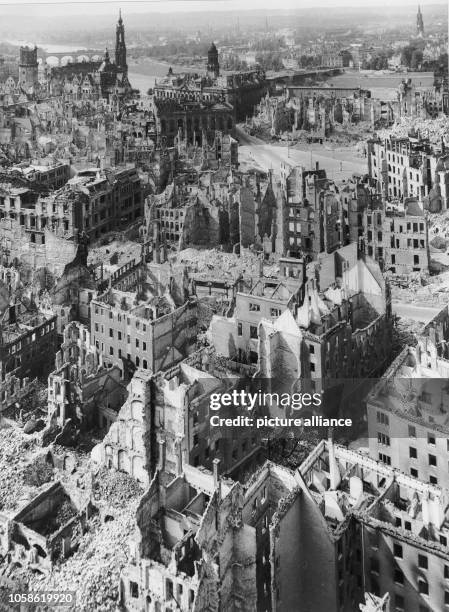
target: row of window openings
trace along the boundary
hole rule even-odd
[[[407,222],[405,227],[407,232],[412,231],[415,233],[423,233],[425,229],[424,223],[417,223]],[[377,225],[382,225],[382,215],[379,213],[377,216]],[[372,219],[371,215],[367,215],[367,225],[372,225]],[[404,225],[399,225],[399,233],[403,233],[404,229]],[[390,226],[391,231],[394,232],[396,231],[393,223],[391,223]]]
[[[144,369],[148,369],[148,362],[145,358],[142,361],[142,368]],[[109,347],[109,356],[114,357],[115,353],[114,349],[113,347]],[[136,367],[140,367],[140,359],[137,355],[134,362]],[[122,353],[121,349],[118,349],[118,351],[117,355],[120,360],[122,357]],[[99,351],[100,349],[100,344],[97,340],[96,342],[96,347]],[[131,360],[131,356],[128,352],[127,357],[128,362],[129,361],[133,361]],[[105,345],[101,344],[101,351],[104,352],[104,346]]]
[[[378,456],[379,461],[391,467],[391,457],[383,453],[379,453]],[[419,474],[417,468],[410,468],[410,474],[413,478],[418,479]],[[433,475],[429,475],[429,483],[434,485],[438,485],[438,478]],[[430,463],[432,455],[429,455],[429,464],[432,466],[436,466],[436,457],[432,461],[435,459],[435,463],[431,463]]]
[[[376,416],[377,422],[389,427],[389,417],[384,413],[378,411]],[[432,446],[436,446],[436,434],[427,432],[427,443]],[[408,425],[408,438],[416,438],[416,427],[412,425]],[[420,400],[425,403],[431,403],[431,394],[424,392],[422,392]],[[447,448],[447,452],[449,452],[449,439],[446,439]],[[380,442],[380,440],[378,433],[378,438]]]
[[[249,303],[249,311],[252,312],[260,312],[261,308],[260,309],[260,304],[253,303]],[[270,315],[273,317],[281,316],[280,315],[282,311],[278,308],[271,308],[270,311]]]
[[[170,579],[166,579],[166,600],[169,601],[174,599],[174,594],[173,583]],[[139,597],[139,587],[137,583],[133,581],[130,581],[130,591],[131,597],[135,599]],[[177,584],[177,594],[176,598],[178,602],[182,598],[183,592],[183,584]],[[193,590],[189,589],[188,596],[189,594],[189,608],[193,605],[195,594]],[[151,598],[147,595],[147,602],[150,603],[151,602]],[[158,601],[154,603],[160,605]]]
[[[109,336],[110,338],[114,338],[114,331],[111,327],[109,330]],[[117,334],[117,338],[118,340],[122,340],[122,332],[118,330]],[[136,338],[135,340],[136,348],[140,348],[140,340]],[[100,328],[99,324],[95,323],[95,332],[99,332]],[[146,342],[142,341],[142,349],[146,351]],[[130,335],[127,335],[127,343],[129,344],[131,343],[131,339]],[[101,333],[104,333],[104,327],[102,324],[101,329]],[[143,331],[146,331],[146,327],[145,325]]]
[[[390,446],[390,437],[382,433],[378,432],[378,443],[385,446]],[[428,454],[428,463],[430,466],[437,467],[437,457],[432,454]],[[414,447],[409,447],[409,457],[413,459],[418,459],[418,450]],[[449,439],[448,441],[448,447],[449,445]]]
[[[415,239],[407,238],[407,247],[412,247],[415,249],[419,248],[424,249],[425,247],[425,239]],[[390,236],[390,244],[391,248],[400,248],[400,240],[394,236]],[[377,242],[383,242],[383,236],[382,232],[377,232]],[[373,238],[373,233],[370,231],[368,231],[367,236],[368,241],[372,242]]]
[[[103,309],[98,307],[99,306],[95,306],[95,314],[103,316]],[[140,322],[139,320],[135,320],[135,327],[136,329],[140,329]],[[109,311],[109,319],[113,319],[115,314],[111,311]],[[118,313],[117,318],[118,322],[122,322],[122,315]],[[126,320],[127,325],[131,325],[131,321],[129,317],[127,317]],[[142,331],[145,332],[147,327],[146,324],[142,324]],[[95,330],[98,331],[98,324],[95,324]],[[108,330],[111,336],[112,329]],[[102,329],[103,331],[103,326]],[[120,333],[122,332],[117,332]]]

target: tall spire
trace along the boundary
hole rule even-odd
[[[424,27],[423,18],[420,5],[418,5],[417,22],[417,36],[421,38],[424,37]]]
[[[125,34],[123,21],[121,11],[119,8],[119,17],[116,29],[116,38],[115,59],[115,63],[119,71],[123,72],[126,76],[128,69],[127,64],[126,53]]]

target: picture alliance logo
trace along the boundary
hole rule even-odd
[[[251,411],[258,407],[269,407],[274,406],[284,408],[290,408],[295,411],[298,411],[305,407],[319,407],[322,403],[322,395],[319,393],[273,393],[258,391],[253,393],[242,390],[233,390],[232,392],[222,393],[213,393],[210,397],[210,409],[214,411],[220,410],[223,407],[228,408],[232,407]]]

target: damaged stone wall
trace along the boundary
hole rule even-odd
[[[23,401],[28,398],[36,392],[38,387],[37,379],[31,380],[27,378],[20,379],[13,375],[6,374],[5,379],[1,382],[0,393],[0,418],[2,413],[15,404],[20,406]]]
[[[151,397],[150,388],[151,377],[149,373],[138,369],[127,388],[128,398],[118,413],[116,421],[112,424],[102,443],[94,448],[92,452],[92,457],[94,461],[110,469],[114,469],[125,472],[137,480],[145,487],[149,486],[150,474],[148,467],[149,461],[147,457],[145,441],[150,435],[151,424],[146,419]]]
[[[23,265],[35,270],[46,267],[52,274],[59,276],[63,273],[65,266],[75,258],[77,249],[77,243],[59,236],[47,229],[43,230],[41,243],[32,242],[32,234],[24,229],[17,220],[4,218],[0,220],[0,249],[8,262],[20,261]]]

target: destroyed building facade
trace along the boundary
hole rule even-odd
[[[448,410],[446,380],[448,375],[447,348],[449,317],[447,307],[444,307],[424,328],[418,336],[416,346],[407,346],[393,362],[367,399],[367,409],[370,453],[372,457],[404,472],[415,478],[448,488],[447,463],[448,445],[446,419]]]
[[[368,168],[370,176],[377,181],[378,189],[387,200],[402,200],[414,196],[425,203],[425,208],[431,212],[439,212],[447,209],[449,176],[447,168],[447,155],[443,144],[438,152],[419,133],[405,138],[393,138],[368,141]]]

